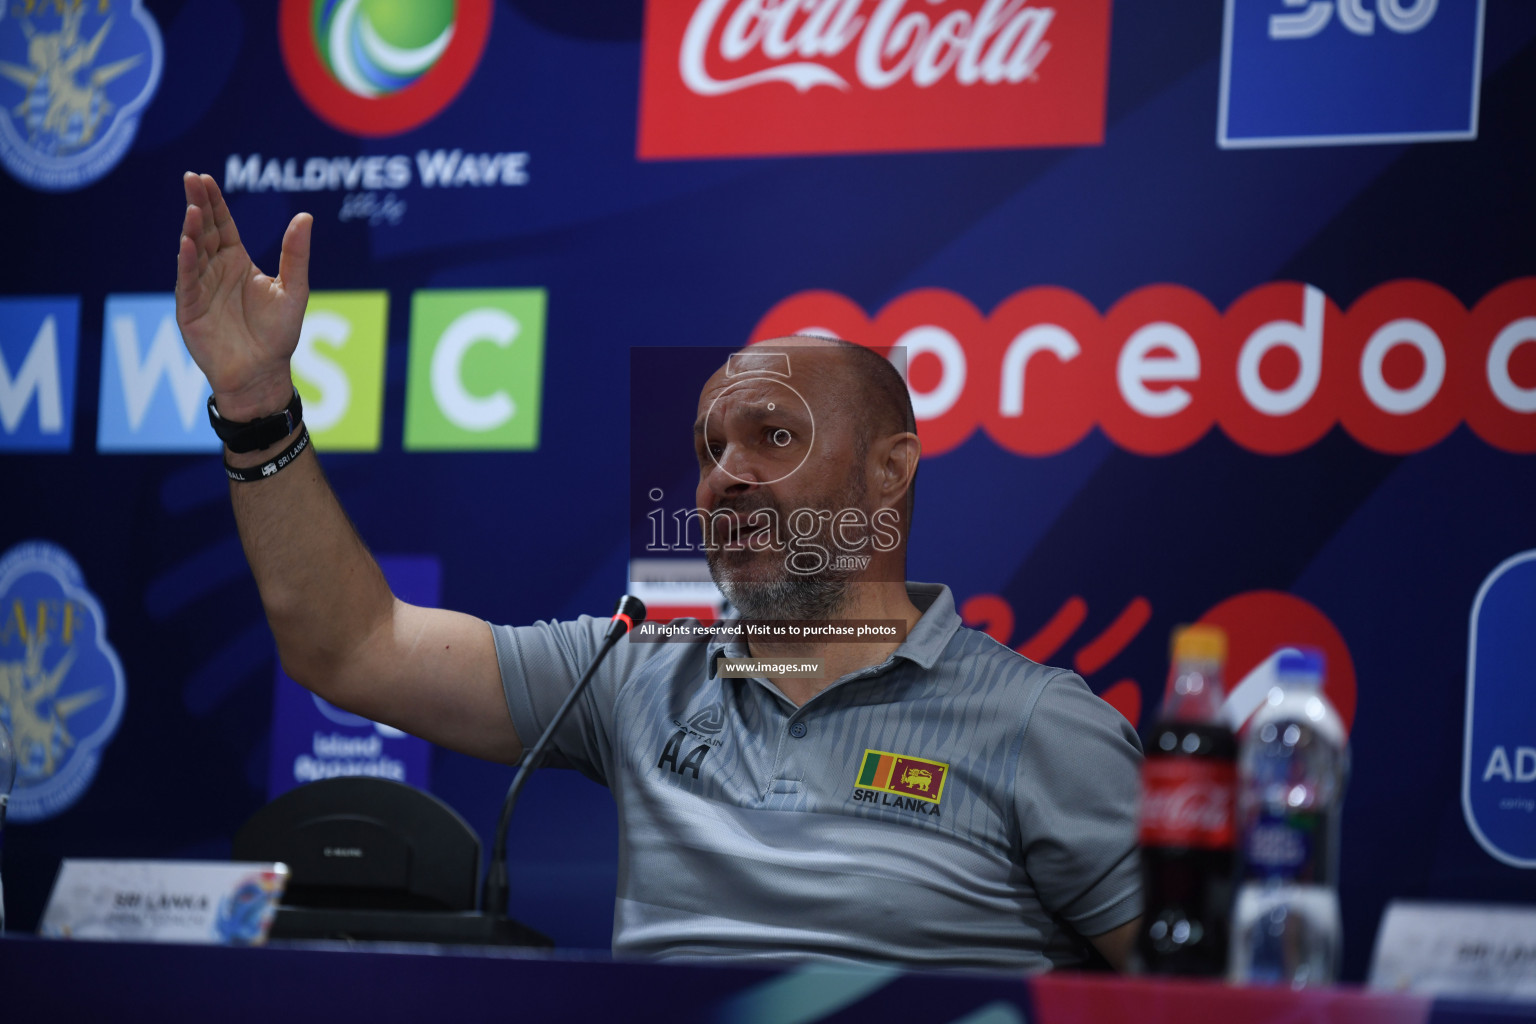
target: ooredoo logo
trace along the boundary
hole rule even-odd
[[[1083,145],[1102,143],[1110,16],[1110,0],[1041,4],[1020,0],[680,0],[647,4],[638,155],[651,158]]]
[[[1439,442],[1464,420],[1486,443],[1513,453],[1536,453],[1536,278],[1520,278],[1492,290],[1469,311],[1447,290],[1424,280],[1397,280],[1378,285],[1343,311],[1314,285],[1278,281],[1253,288],[1220,314],[1203,295],[1183,286],[1159,283],[1134,290],[1101,315],[1087,300],[1063,287],[1034,287],[1015,293],[985,317],[965,298],[948,290],[924,289],[902,294],[873,317],[838,292],[808,291],[788,297],[767,313],[752,332],[753,341],[800,333],[831,335],[877,348],[901,347],[925,455],[956,448],[981,426],[997,444],[1020,455],[1045,455],[1068,449],[1097,425],[1119,447],[1143,455],[1169,454],[1192,445],[1217,423],[1236,444],[1263,454],[1293,453],[1318,441],[1336,422],[1366,447],[1398,455],[1418,451]]]
[[[299,94],[315,114],[334,128],[359,136],[379,137],[400,134],[433,119],[458,95],[475,70],[490,32],[491,0],[282,0],[279,15],[279,34],[285,66]]]

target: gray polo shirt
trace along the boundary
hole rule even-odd
[[[563,762],[611,788],[619,813],[620,859],[612,950],[617,956],[889,962],[934,967],[1044,968],[1082,961],[1082,939],[1123,925],[1141,913],[1136,832],[1141,750],[1132,726],[1071,672],[1038,665],[962,624],[947,586],[908,583],[908,592],[923,615],[890,659],[841,678],[798,708],[765,679],[725,679],[714,674],[716,655],[745,656],[745,650],[718,642],[619,643],[557,734],[554,746]],[[607,621],[587,618],[492,629],[508,706],[518,736],[534,741],[597,651]]]

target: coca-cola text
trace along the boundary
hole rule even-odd
[[[1182,757],[1153,757],[1148,758],[1143,766],[1143,798],[1140,822],[1140,840],[1143,846],[1225,849],[1232,847],[1235,835],[1233,812],[1236,782],[1235,767],[1230,761]]]
[[[697,0],[647,6],[640,140],[641,157],[662,157],[1086,144],[1102,142],[1109,20],[1109,0],[1055,4],[1008,0]]]

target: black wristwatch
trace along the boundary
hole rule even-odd
[[[214,398],[210,395],[207,405],[210,422],[216,434],[233,453],[245,453],[264,449],[289,436],[302,420],[302,403],[296,387],[290,402],[281,412],[248,422],[232,422],[221,417],[216,407]]]

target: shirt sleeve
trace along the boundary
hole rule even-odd
[[[1066,920],[1084,937],[1095,937],[1134,919],[1142,910],[1138,835],[1141,747],[1132,725],[1072,672],[1060,671],[1046,681],[1026,724],[1019,759],[1014,797],[1022,834],[1024,865],[1044,906]]]
[[[515,731],[526,749],[535,743],[598,652],[609,620],[583,616],[569,621],[544,621],[517,627],[490,624],[505,696]],[[613,757],[614,709],[620,685],[656,645],[633,645],[626,636],[612,650],[553,737],[547,764],[576,769],[595,781],[607,786]]]

